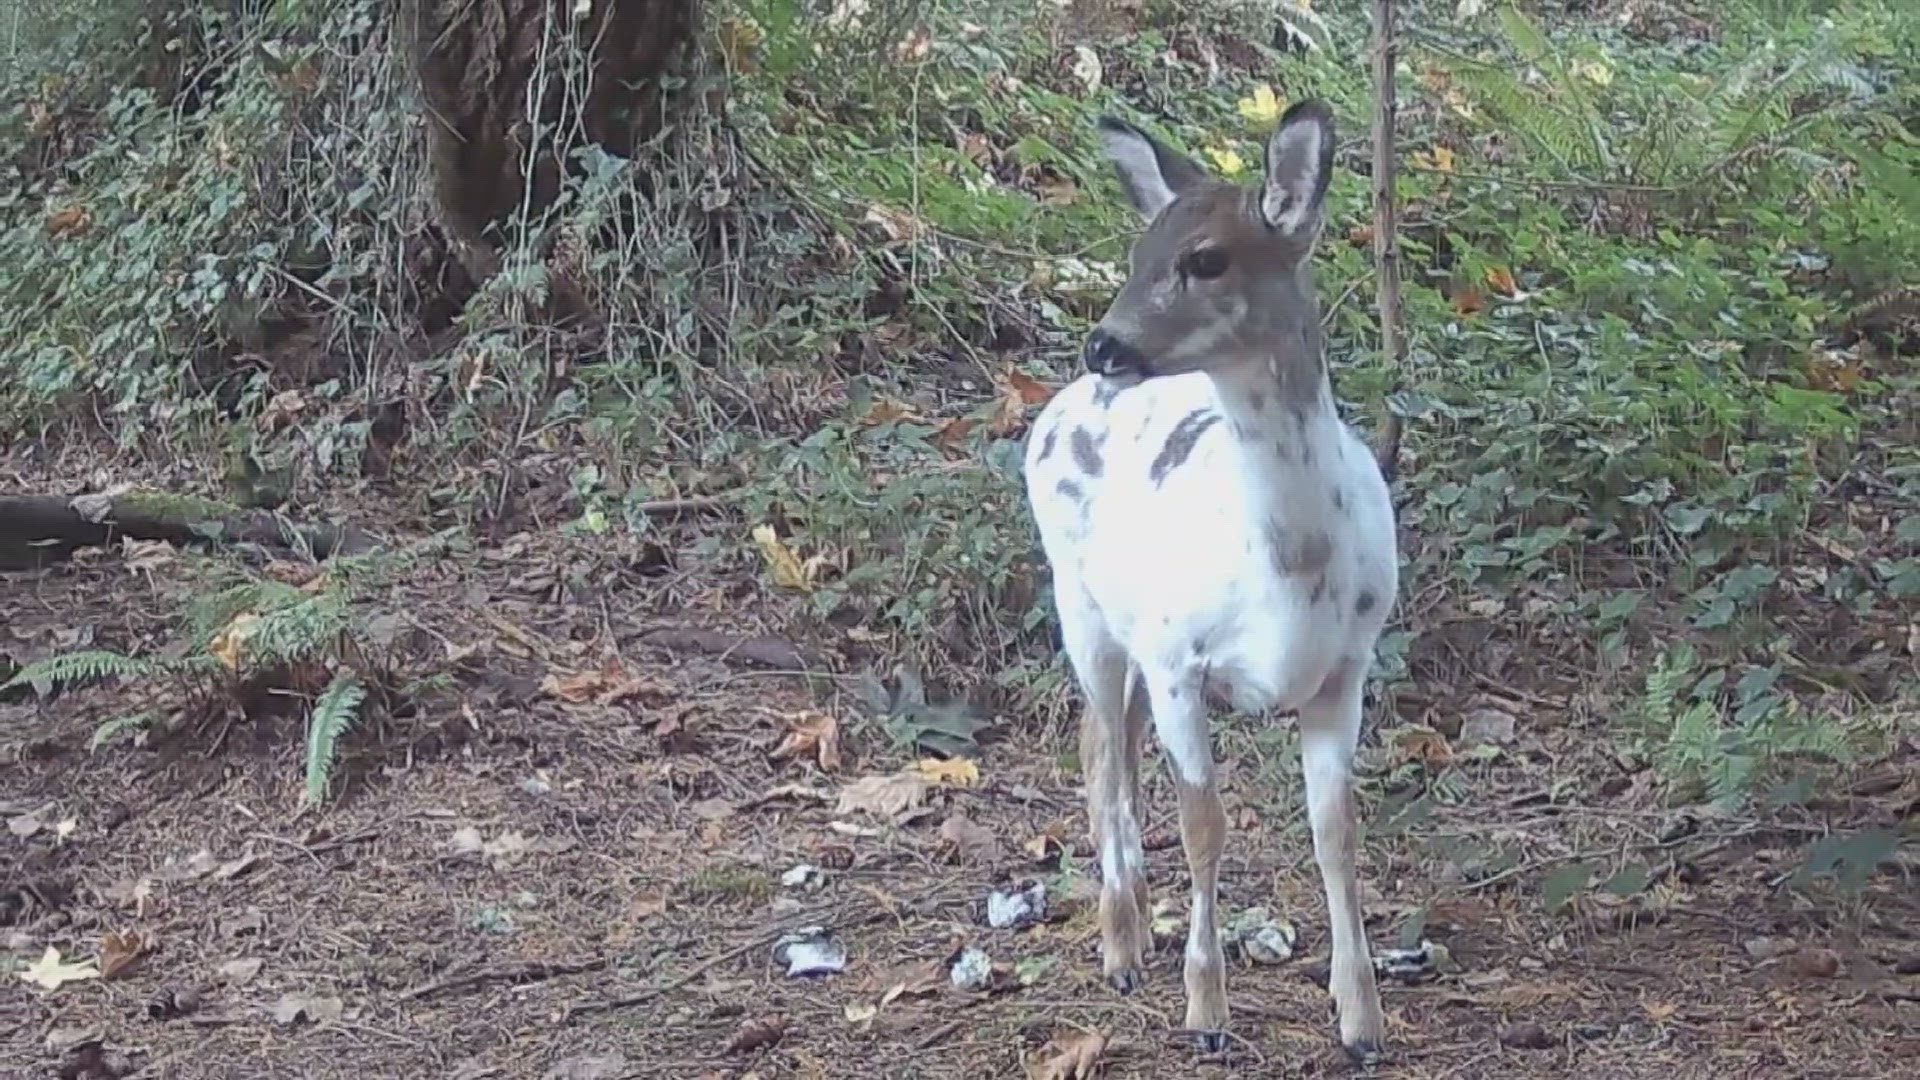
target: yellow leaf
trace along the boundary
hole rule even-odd
[[[775,584],[779,587],[811,592],[812,582],[806,569],[794,554],[779,538],[771,525],[763,524],[752,529],[752,535],[767,562]]]
[[[1257,125],[1269,125],[1277,122],[1283,110],[1283,104],[1269,85],[1263,83],[1257,87],[1250,97],[1241,99],[1237,102],[1237,110],[1242,117]]]
[[[980,781],[980,770],[975,762],[964,758],[941,759],[927,758],[916,762],[916,768],[920,775],[929,782],[959,787],[972,787]]]
[[[1438,146],[1429,151],[1417,151],[1411,156],[1416,167],[1445,174],[1454,173],[1455,155],[1449,147]]]
[[[1486,271],[1485,278],[1488,285],[1496,292],[1508,296],[1514,296],[1518,291],[1518,286],[1511,271],[1503,267],[1495,267]]]
[[[1209,148],[1206,152],[1218,170],[1225,176],[1234,177],[1244,174],[1246,167],[1244,160],[1237,152],[1229,148]]]
[[[246,643],[257,630],[260,620],[257,614],[250,612],[242,612],[234,617],[212,640],[208,648],[209,654],[231,671],[238,671],[241,664],[241,654]]]
[[[1587,79],[1596,85],[1603,87],[1609,86],[1613,79],[1613,74],[1610,68],[1605,63],[1598,61],[1576,60],[1572,66],[1575,73]]]
[[[65,983],[99,978],[99,971],[91,960],[74,963],[63,962],[56,947],[48,946],[40,959],[17,973],[20,978],[50,991],[60,989]]]

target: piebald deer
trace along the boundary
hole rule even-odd
[[[1357,1057],[1372,1054],[1383,1042],[1384,1020],[1366,938],[1356,871],[1351,765],[1361,730],[1363,681],[1397,587],[1397,546],[1389,487],[1372,453],[1338,416],[1327,367],[1310,264],[1332,167],[1334,124],[1326,104],[1307,100],[1287,109],[1269,143],[1264,179],[1256,188],[1222,182],[1134,127],[1103,116],[1098,130],[1132,202],[1149,225],[1131,248],[1129,278],[1083,347],[1087,373],[1056,394],[1037,420],[1025,453],[1028,494],[1050,565],[1064,644],[1087,701],[1081,736],[1091,831],[1103,872],[1100,912],[1104,973],[1123,994],[1139,987],[1150,942],[1138,763],[1149,718],[1171,763],[1192,890],[1185,958],[1186,1024],[1210,1051],[1225,1048],[1229,1016],[1215,893],[1227,822],[1216,787],[1208,705],[1215,698],[1245,712],[1296,711],[1314,847],[1327,898],[1332,941],[1331,988],[1342,1044]]]

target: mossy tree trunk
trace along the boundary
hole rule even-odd
[[[404,0],[401,10],[428,117],[430,162],[441,221],[477,282],[490,274],[507,225],[518,213],[543,211],[557,196],[570,151],[586,143],[627,158],[663,128],[672,103],[662,83],[686,57],[699,21],[699,0]]]

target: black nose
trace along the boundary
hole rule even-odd
[[[1128,343],[1103,328],[1096,327],[1085,342],[1082,358],[1089,370],[1102,375],[1130,374],[1139,372],[1140,354]]]

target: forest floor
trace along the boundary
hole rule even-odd
[[[453,676],[407,715],[356,734],[325,812],[300,811],[298,721],[209,719],[169,738],[89,752],[94,726],[141,703],[107,687],[0,699],[0,926],[16,956],[100,957],[121,970],[39,991],[10,974],[0,1010],[0,1075],[11,1077],[633,1077],[1074,1076],[1061,1059],[1097,1036],[1106,1077],[1346,1074],[1324,990],[1325,912],[1289,764],[1268,760],[1243,721],[1222,727],[1233,832],[1222,885],[1229,912],[1263,904],[1299,931],[1295,960],[1230,971],[1236,1046],[1211,1059],[1182,1037],[1178,944],[1157,951],[1146,990],[1123,1000],[1100,979],[1078,785],[1060,764],[1072,743],[1064,724],[1003,715],[983,738],[978,771],[848,789],[857,777],[893,773],[882,737],[855,722],[821,728],[821,696],[779,664],[751,608],[729,609],[730,583],[641,565],[605,543],[541,532],[483,544],[475,557],[418,566],[388,599]],[[1785,881],[1829,821],[1910,810],[1920,790],[1915,770],[1890,762],[1795,817],[1676,817],[1602,751],[1610,718],[1587,709],[1578,686],[1478,686],[1426,708],[1490,717],[1469,798],[1394,836],[1375,818],[1363,865],[1375,951],[1426,939],[1445,948],[1437,970],[1384,983],[1392,1049],[1373,1074],[1400,1077],[1892,1077],[1920,1053],[1920,893],[1883,872],[1852,900],[1815,903]],[[128,648],[160,639],[191,584],[175,562],[96,549],[52,568],[0,578],[0,647],[21,661],[82,644]],[[1567,865],[1626,856],[1653,865],[1657,882],[1618,902],[1601,891],[1553,912],[1527,882]],[[1158,762],[1149,786],[1152,888],[1182,912],[1185,871]],[[823,924],[846,946],[844,971],[792,979],[772,955],[781,934]],[[989,929],[982,910],[991,890],[1030,879],[1050,887],[1047,920],[1022,929]],[[1442,835],[1510,844],[1512,865],[1469,881],[1413,841]],[[996,963],[988,990],[954,989],[948,969],[962,946],[978,946]],[[402,501],[368,496],[362,519],[400,537],[413,525]],[[858,792],[898,794],[894,813],[872,813]],[[554,587],[561,572],[605,586],[592,595]],[[794,753],[774,753],[797,730],[827,737]],[[9,470],[29,490],[48,482]]]

